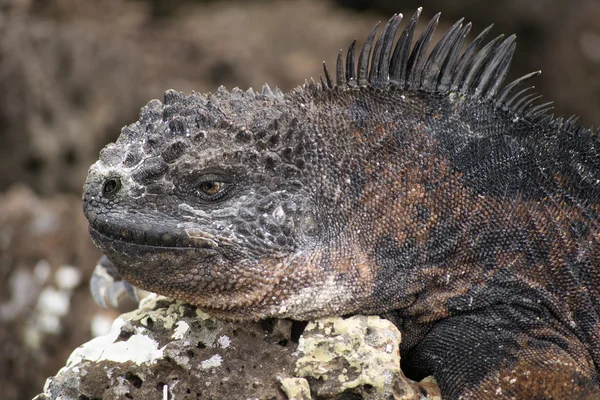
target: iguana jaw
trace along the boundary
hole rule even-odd
[[[235,318],[235,314],[244,315],[244,311],[236,312],[227,310],[233,309],[246,310],[255,304],[259,304],[267,294],[272,284],[273,277],[267,277],[265,273],[262,285],[246,285],[241,277],[246,276],[247,280],[255,280],[249,276],[253,271],[233,265],[216,250],[211,248],[185,247],[172,247],[141,244],[119,240],[107,236],[90,226],[89,232],[95,245],[107,256],[119,274],[128,282],[140,288],[185,301],[198,306],[209,312],[213,311],[230,319]],[[247,314],[246,319],[253,316]]]
[[[152,246],[119,240],[107,236],[90,226],[89,231],[93,241],[107,256],[122,277],[135,286],[188,302],[213,315],[229,320],[256,320],[267,317],[289,318],[303,320],[332,315],[353,313],[368,297],[368,289],[362,285],[353,285],[349,280],[341,278],[341,274],[358,275],[357,267],[341,261],[338,265],[320,265],[325,261],[320,251],[303,252],[285,257],[269,257],[256,260],[246,259],[231,261],[214,248]]]
[[[167,275],[174,274],[181,275],[171,271],[170,264],[174,264],[174,260],[183,260],[179,262],[193,262],[197,264],[206,263],[220,256],[218,252],[212,248],[192,247],[164,246],[138,243],[116,239],[106,235],[90,225],[88,230],[94,243],[109,259],[124,279],[144,289],[160,292],[162,279],[150,278],[153,274]],[[201,283],[197,279],[196,284]]]

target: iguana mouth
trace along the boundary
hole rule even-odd
[[[169,226],[157,226],[145,224],[125,223],[118,224],[112,223],[104,223],[101,221],[97,220],[89,224],[89,232],[93,237],[97,237],[102,241],[119,241],[135,245],[146,246],[170,248],[189,248],[214,249],[218,247],[218,242],[216,238],[209,234],[200,232],[198,229],[189,229],[177,228]]]

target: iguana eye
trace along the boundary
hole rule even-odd
[[[196,191],[196,195],[202,199],[208,201],[213,201],[220,200],[229,193],[229,189],[231,189],[231,184],[226,182],[213,180],[205,180],[207,181],[200,182]]]
[[[222,182],[213,181],[209,181],[207,182],[202,182],[200,186],[200,188],[204,194],[208,195],[209,196],[213,196],[217,194],[222,188],[225,184]]]

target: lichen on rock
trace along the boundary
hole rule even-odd
[[[218,320],[190,305],[160,296],[152,295],[142,301],[139,308],[116,319],[110,333],[92,340],[73,351],[65,367],[47,381],[44,390],[35,400],[51,399],[106,398],[163,399],[166,392],[168,399],[200,398],[205,399],[235,399],[239,398],[296,400],[345,398],[349,395],[366,399],[410,399],[439,398],[439,390],[431,382],[423,385],[407,380],[401,373],[399,352],[400,334],[393,324],[379,317],[359,316],[348,318],[328,318],[310,322],[299,339],[297,333],[303,325],[289,320],[266,320],[253,323],[235,323]]]
[[[291,321],[275,321],[271,324],[260,323],[238,324],[217,320],[190,305],[160,296],[152,295],[141,302],[139,309],[116,318],[110,334],[93,339],[75,350],[64,367],[56,375],[47,380],[43,394],[38,395],[35,399],[120,398],[147,399],[162,399],[165,390],[169,399],[197,398],[208,399],[231,398],[254,398],[277,399],[285,397],[275,376],[292,377],[294,360],[292,354],[296,347],[289,337],[282,336],[286,332],[291,332]],[[277,323],[288,327],[273,329]]]
[[[439,392],[427,385],[423,386],[406,378],[400,368],[399,344],[401,339],[401,334],[391,322],[376,316],[354,316],[349,318],[325,318],[309,323],[300,339],[298,348],[299,358],[296,362],[296,375],[306,378],[314,395],[325,398],[331,398],[341,393],[353,394],[365,399],[407,399],[440,398]]]

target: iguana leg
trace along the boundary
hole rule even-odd
[[[585,347],[573,333],[558,323],[536,318],[533,310],[518,310],[506,304],[493,309],[447,318],[436,324],[419,343],[403,357],[403,368],[408,376],[416,379],[433,374],[438,381],[444,400],[461,399],[600,399],[600,388],[594,363]]]

